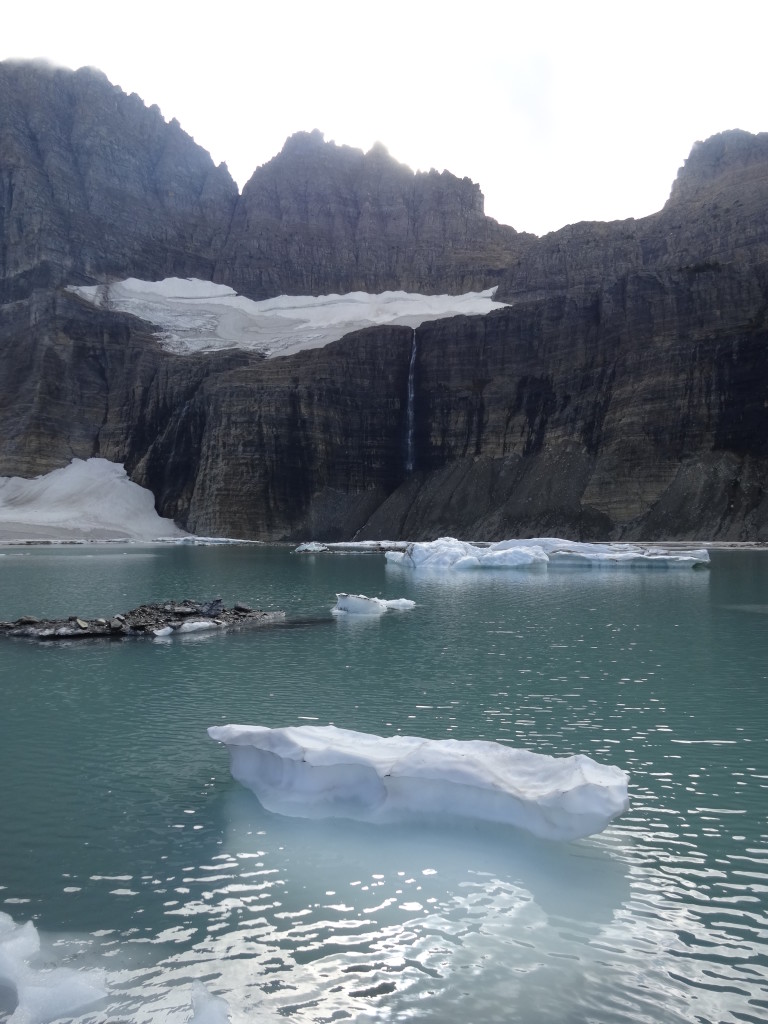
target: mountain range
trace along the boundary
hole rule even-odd
[[[450,534],[481,540],[548,534],[583,539],[768,540],[768,378],[768,135],[729,130],[693,146],[661,211],[643,219],[571,225],[538,239],[485,217],[479,185],[446,172],[413,173],[377,144],[368,153],[327,142],[318,131],[297,134],[239,190],[229,175],[174,122],[92,69],[71,71],[28,62],[4,62],[0,75],[0,475],[33,476],[93,455],[124,463],[133,480],[153,490],[158,511],[193,532],[269,540],[427,538]],[[152,322],[87,301],[68,286],[103,285],[131,277],[151,281],[186,276],[229,286],[248,298],[394,290],[453,295],[492,288],[504,307],[487,314],[357,331],[327,346],[273,359],[240,348],[183,355],[163,349]]]

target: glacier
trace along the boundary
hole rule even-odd
[[[584,754],[554,757],[483,740],[430,739],[399,735],[385,737],[328,726],[306,726],[277,728],[230,724],[208,728],[208,736],[228,747],[232,777],[254,793],[266,810],[290,816],[312,818],[339,817],[381,824],[410,821],[470,819],[511,825],[544,839],[568,841],[598,833],[628,808],[628,774],[616,766],[599,764]]]
[[[241,296],[228,286],[195,279],[168,278],[154,283],[131,278],[106,285],[88,286],[69,286],[68,290],[95,306],[132,314],[158,326],[157,340],[167,350],[180,354],[235,348],[261,352],[269,358],[325,346],[353,331],[383,324],[417,327],[425,322],[457,315],[483,315],[507,304],[494,301],[495,288],[458,295],[428,295],[398,291],[375,293],[359,292],[318,296],[282,296],[258,301]]]
[[[388,563],[414,569],[465,571],[479,569],[507,569],[546,570],[550,568],[701,568],[709,565],[710,557],[706,548],[682,547],[628,543],[596,543],[571,541],[558,538],[513,539],[487,544],[471,543],[448,536],[429,542],[411,542],[403,549],[386,551],[385,556]]]

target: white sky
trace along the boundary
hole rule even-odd
[[[643,216],[660,208],[693,142],[725,129],[768,130],[765,75],[768,4],[763,0],[645,0],[644,4],[594,0],[490,0],[482,4],[403,0],[374,5],[363,0],[291,0],[223,0],[215,5],[173,0],[140,0],[118,5],[92,0],[29,0],[3,11],[0,57],[44,57],[69,67],[96,65],[125,90],[159,105],[166,119],[174,117],[218,162],[224,160],[240,186],[298,130],[321,129],[326,139],[366,149],[379,139],[395,158],[415,169],[444,168],[478,182],[486,198],[486,212],[504,223],[540,234],[579,220]]]

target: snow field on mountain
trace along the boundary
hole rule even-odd
[[[194,279],[173,278],[152,282],[131,279],[99,286],[72,286],[69,290],[97,307],[132,314],[157,326],[157,339],[163,347],[178,354],[239,348],[263,353],[268,357],[288,355],[307,349],[323,347],[353,331],[383,324],[416,327],[425,322],[458,315],[483,315],[506,305],[493,299],[496,288],[459,295],[425,295],[394,290],[375,294],[363,292],[317,296],[280,296],[266,300],[254,301],[238,294],[228,286]]]

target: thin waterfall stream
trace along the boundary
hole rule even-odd
[[[415,399],[415,368],[417,352],[417,336],[415,327],[412,334],[412,347],[409,365],[407,397],[406,436],[406,457],[405,468],[407,473],[413,472],[415,459],[414,450]]]

